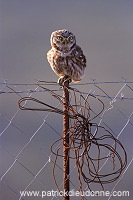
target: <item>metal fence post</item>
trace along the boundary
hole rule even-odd
[[[68,193],[70,188],[69,177],[69,166],[70,168],[69,163],[69,135],[68,131],[69,127],[69,113],[68,115],[69,107],[69,92],[67,88],[69,87],[69,81],[65,81],[67,82],[64,82],[63,92],[64,102],[63,102],[64,104],[63,109],[65,113],[64,112],[63,121],[63,148],[64,146],[63,151],[63,170],[64,168],[63,173],[64,173],[63,176],[64,191]],[[68,200],[70,199],[68,195],[64,195],[64,200]]]

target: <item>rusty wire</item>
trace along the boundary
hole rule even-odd
[[[69,91],[70,99],[68,106],[68,113],[70,121],[69,134],[69,145],[65,146],[65,147],[63,145],[59,146],[61,143],[64,144],[64,138],[62,137],[60,138],[51,145],[51,152],[55,155],[55,159],[53,167],[53,174],[54,180],[58,190],[60,191],[59,185],[56,178],[55,173],[57,165],[58,158],[63,156],[62,152],[63,148],[69,148],[69,159],[75,160],[75,164],[77,169],[78,178],[79,182],[79,187],[78,189],[81,193],[83,190],[83,179],[87,186],[90,190],[90,183],[99,183],[104,191],[103,183],[104,184],[110,183],[119,178],[127,163],[127,155],[125,150],[123,146],[119,140],[113,136],[111,132],[104,127],[96,123],[95,120],[104,110],[104,103],[100,99],[96,97],[89,93],[85,99],[81,92],[76,89],[69,88],[68,91]],[[23,110],[44,111],[54,112],[63,115],[65,114],[63,110],[45,103],[39,100],[32,97],[25,97],[18,100],[19,108]],[[37,85],[52,95],[56,99],[58,100],[61,105],[63,105],[63,97],[60,95],[41,85],[40,86],[41,80],[37,84]],[[98,101],[101,105],[101,110],[97,113],[95,113],[89,103],[89,98],[93,98]],[[44,106],[43,108],[36,108],[26,107],[26,104],[21,104],[26,101],[32,101]],[[110,171],[105,173],[102,169],[106,162],[111,162],[109,169]],[[79,97],[80,98],[76,97],[78,92]],[[68,179],[71,181],[69,175]],[[84,199],[84,197],[81,198]]]

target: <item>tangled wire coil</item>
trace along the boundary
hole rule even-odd
[[[65,146],[59,146],[60,143],[64,144],[64,138],[62,137],[56,141],[51,145],[51,152],[55,155],[55,159],[53,169],[53,175],[56,186],[60,190],[55,173],[56,167],[58,166],[57,163],[59,157],[63,157],[62,150],[65,148],[69,149],[69,158],[75,160],[75,164],[77,169],[79,184],[78,190],[81,192],[83,191],[82,183],[84,179],[84,181],[90,190],[90,183],[99,183],[104,190],[103,184],[111,183],[112,182],[119,178],[127,163],[127,155],[125,150],[123,146],[119,140],[113,136],[113,134],[102,126],[93,121],[104,111],[104,105],[103,101],[91,94],[90,94],[85,98],[77,89],[67,88],[69,93],[70,97],[67,114],[69,115],[70,124],[68,132],[69,136],[69,145]],[[62,115],[66,114],[63,110],[45,103],[39,100],[32,97],[25,97],[18,100],[19,108],[23,110],[44,111],[54,112]],[[90,106],[88,99],[89,97],[96,99],[102,106],[102,108],[97,115]],[[49,93],[58,100],[61,105],[64,105],[63,97],[49,89],[42,86],[39,81],[37,85],[42,88]],[[35,102],[44,106],[44,108],[35,108],[25,107],[26,104],[23,105],[21,104],[26,101],[30,101]],[[109,172],[101,172],[106,162],[110,162],[113,164],[108,167]],[[78,101],[76,94],[78,93],[80,97],[80,101]],[[72,101],[75,104],[71,104]],[[70,177],[67,178],[70,179]],[[84,199],[84,197],[81,198]]]

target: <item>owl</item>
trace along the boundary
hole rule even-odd
[[[84,74],[84,71],[86,67],[86,59],[81,48],[77,45],[76,44],[76,40],[75,35],[71,32],[67,30],[63,29],[65,30],[58,30],[54,32],[51,34],[51,38],[50,40],[52,48],[48,51],[47,56],[48,62],[49,62],[52,69],[59,77],[58,82],[61,86],[67,80],[75,82],[81,81],[82,78]]]

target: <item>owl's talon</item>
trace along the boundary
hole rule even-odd
[[[69,81],[69,84],[71,82],[71,78],[65,75],[66,76],[61,77],[58,79],[58,83],[60,86],[64,86],[64,83],[67,81]]]
[[[63,83],[64,81],[62,77],[59,78],[57,83],[61,86],[63,86]]]
[[[64,80],[64,84],[66,81],[69,81],[70,84],[72,81],[70,77],[68,77],[68,78]]]

